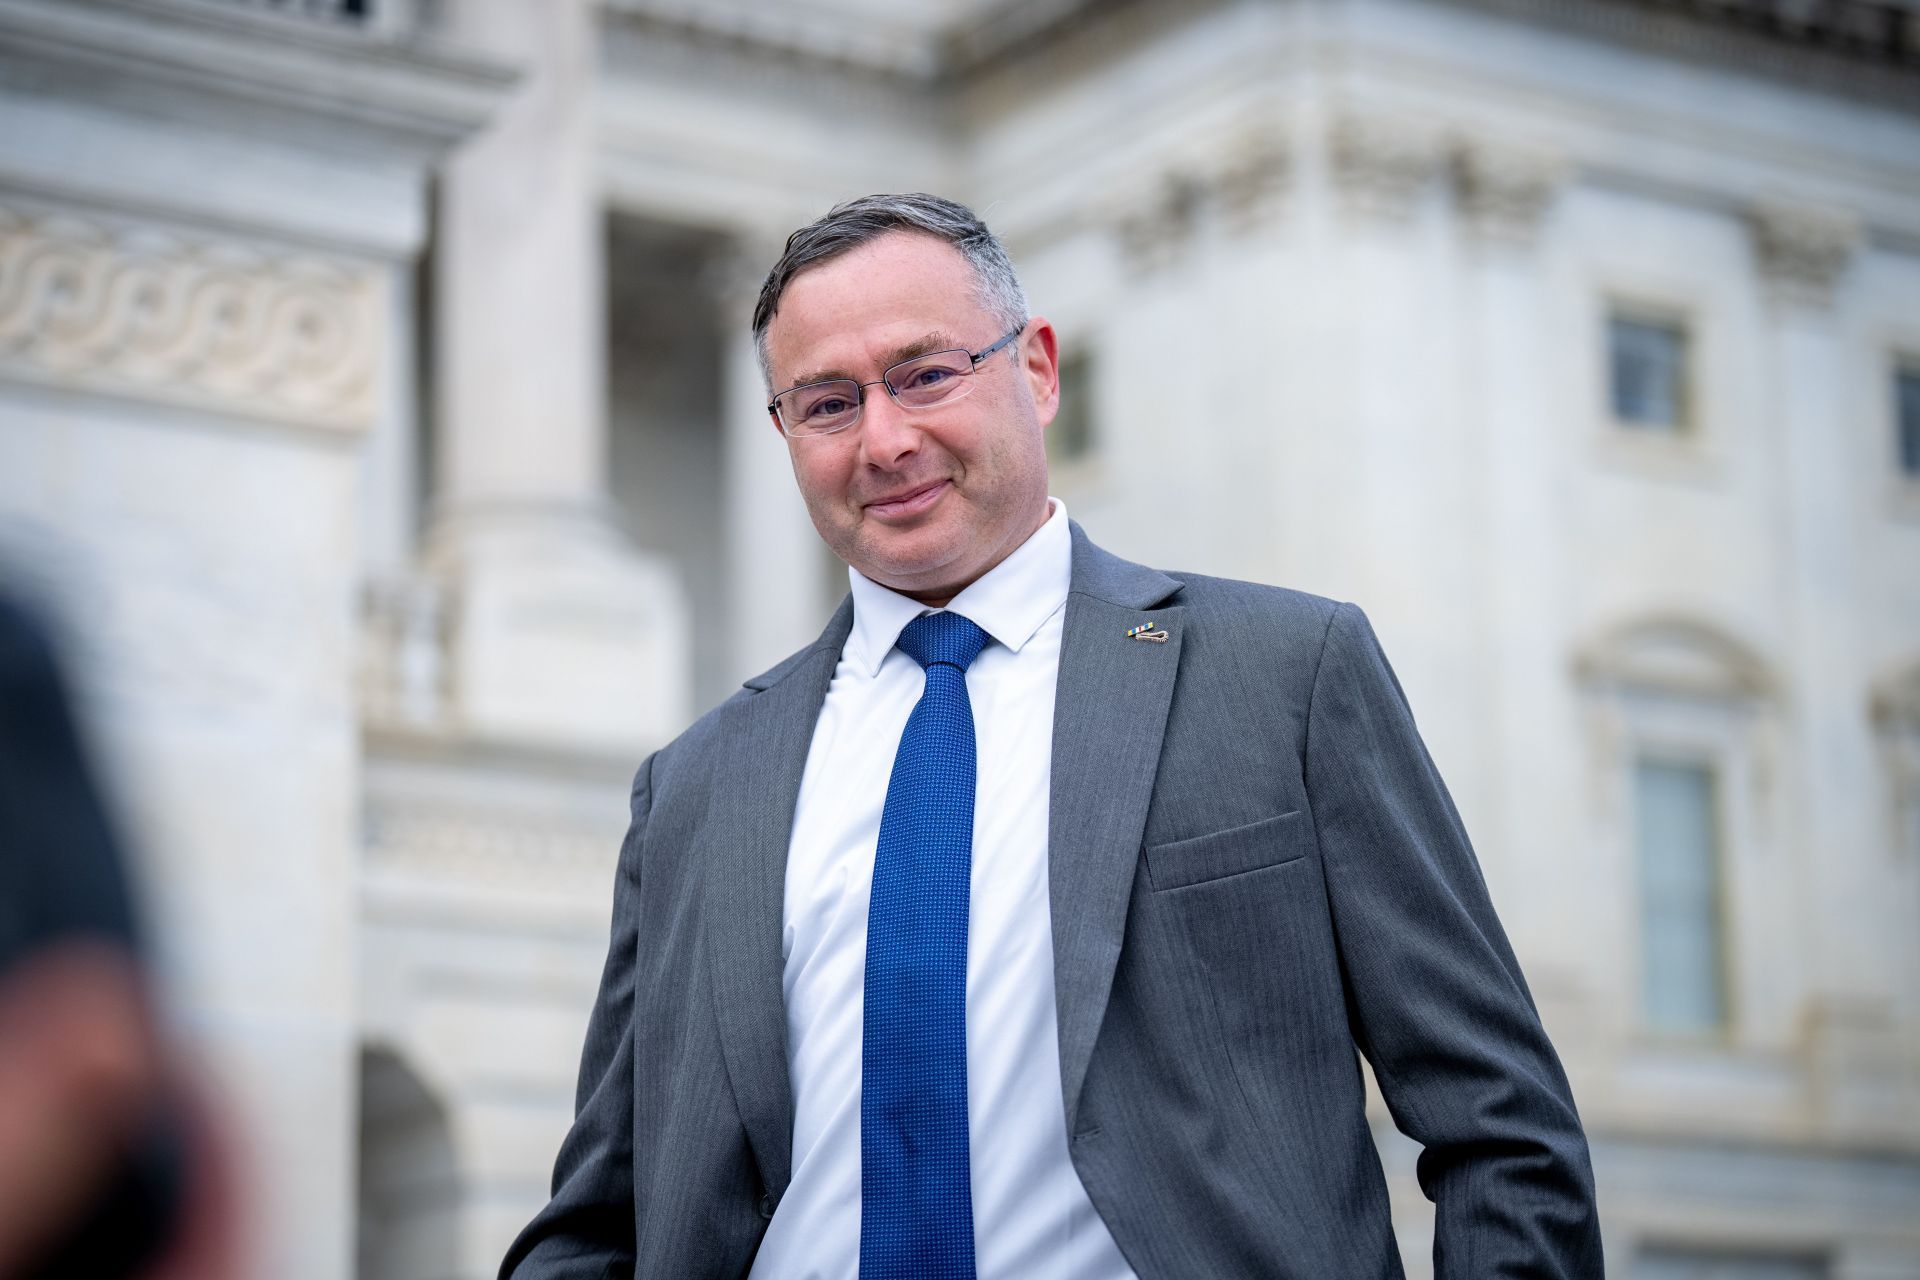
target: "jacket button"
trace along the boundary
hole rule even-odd
[[[758,1208],[760,1215],[765,1219],[772,1219],[777,1205],[777,1198],[770,1191],[760,1197]]]

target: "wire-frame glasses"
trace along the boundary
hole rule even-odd
[[[980,363],[1012,342],[1026,329],[1024,323],[981,350],[950,349],[916,356],[888,367],[877,381],[861,383],[851,379],[835,379],[796,386],[776,395],[766,407],[782,430],[792,438],[836,433],[854,425],[861,416],[868,387],[882,386],[901,408],[916,410],[928,409],[963,398],[974,386],[973,374]]]

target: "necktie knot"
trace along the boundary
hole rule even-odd
[[[970,619],[956,613],[939,612],[920,616],[905,626],[897,641],[897,646],[924,668],[937,664],[951,665],[964,673],[989,640],[986,632]]]

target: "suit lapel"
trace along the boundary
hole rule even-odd
[[[1076,523],[1073,531],[1073,583],[1064,620],[1053,735],[1049,828],[1049,886],[1064,1104],[1070,1133],[1091,1053],[1101,1023],[1121,947],[1131,888],[1181,651],[1181,608],[1160,606],[1181,587],[1175,579],[1109,555],[1091,544]],[[1169,636],[1159,643],[1128,637],[1128,630],[1149,621]]]
[[[746,685],[757,692],[732,704],[726,711],[714,748],[716,761],[707,824],[711,837],[705,921],[719,1032],[728,1073],[747,1133],[769,1191],[782,1195],[790,1178],[794,1107],[788,1068],[781,948],[785,870],[797,796],[818,715],[852,619],[851,598],[847,598],[816,644]]]

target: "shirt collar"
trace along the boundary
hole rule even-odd
[[[1043,525],[1001,562],[962,591],[945,608],[969,618],[1008,649],[1018,652],[1048,618],[1066,603],[1071,577],[1071,542],[1065,505],[1058,498],[1050,498],[1051,513]],[[875,676],[906,625],[923,613],[934,612],[920,602],[881,586],[850,566],[848,571],[854,605],[854,621],[842,653],[870,677]]]

